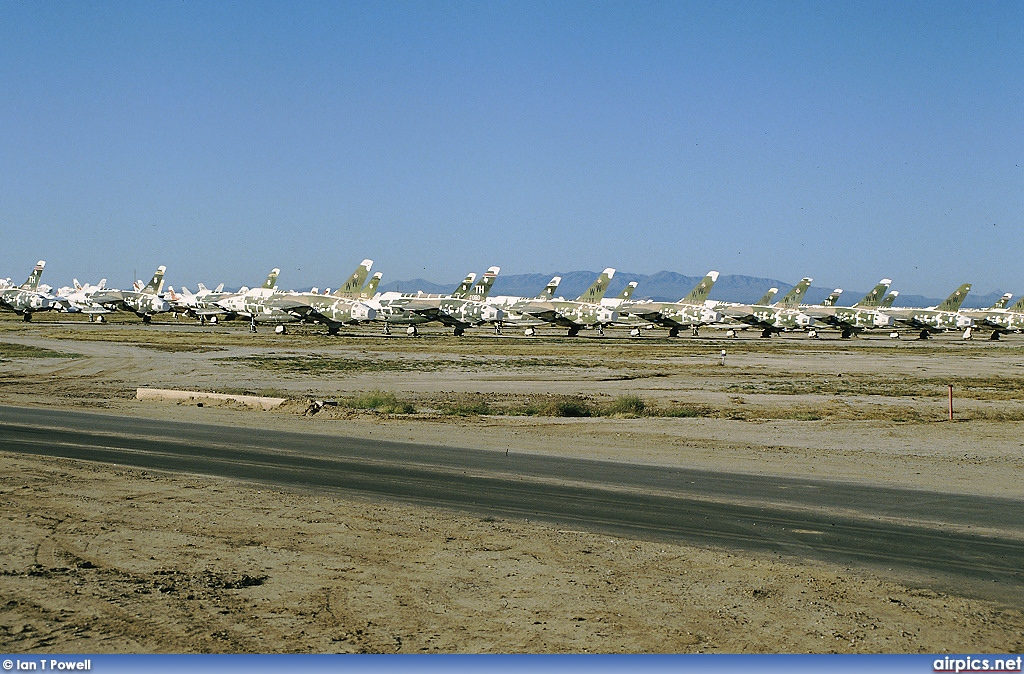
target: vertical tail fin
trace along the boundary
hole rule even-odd
[[[971,283],[965,283],[958,287],[949,297],[935,308],[940,311],[954,312],[958,311],[963,302],[970,290],[972,285]]]
[[[476,273],[470,273],[450,295],[454,298],[465,298],[471,289],[476,278]]]
[[[1009,303],[1009,302],[1012,297],[1012,293],[1005,293],[1001,298],[992,305],[989,310],[998,310],[1005,309]]]
[[[262,288],[271,290],[275,288],[280,270],[279,268],[274,268],[268,275],[266,280],[262,286]]]
[[[806,290],[810,285],[813,279],[805,277],[797,284],[778,302],[778,306],[785,308],[795,308],[799,306],[804,296]]]
[[[561,276],[554,276],[540,293],[534,299],[547,301],[552,299],[561,281]]]
[[[373,275],[360,292],[359,299],[369,299],[373,297],[376,292],[377,288],[382,277],[382,272],[375,272]]]
[[[892,279],[883,278],[878,283],[866,296],[854,305],[854,307],[861,308],[874,308],[879,306],[887,291],[892,282]]]
[[[480,281],[472,288],[471,292],[467,295],[467,299],[480,302],[486,299],[489,294],[497,275],[501,268],[497,266],[492,266],[484,273]]]
[[[884,309],[891,308],[895,300],[899,296],[899,291],[892,291],[880,303],[879,307]]]
[[[21,286],[20,290],[37,290],[42,273],[45,266],[45,260],[39,260],[33,269],[25,283]]]
[[[711,290],[719,275],[718,271],[709,271],[705,277],[690,292],[690,293],[680,300],[679,303],[693,305],[704,305]]]
[[[577,301],[592,304],[599,304],[605,293],[609,284],[615,273],[615,268],[606,268],[595,281],[582,295],[577,298]]]
[[[758,301],[754,303],[757,306],[767,306],[771,304],[779,289],[776,287],[771,287]]]
[[[821,306],[828,307],[832,307],[836,305],[840,296],[843,292],[842,288],[837,288],[832,291],[832,293],[822,302]]]
[[[334,296],[350,298],[354,298],[358,297],[365,282],[373,263],[371,259],[364,259],[345,283],[332,293]]]
[[[147,285],[142,288],[140,292],[144,294],[157,295],[162,292],[164,281],[164,274],[167,268],[163,265],[160,265]]]
[[[630,281],[626,286],[614,299],[619,300],[624,302],[630,300],[635,290],[638,285],[638,281]]]

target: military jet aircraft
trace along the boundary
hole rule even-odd
[[[878,309],[888,288],[893,282],[889,279],[881,279],[872,291],[851,307],[844,307],[832,305],[802,306],[800,310],[817,321],[839,329],[841,337],[845,339],[866,329],[892,327],[895,323],[893,318]],[[833,294],[842,293],[841,289],[837,289]]]
[[[690,328],[695,336],[700,326],[720,322],[723,318],[722,313],[705,305],[707,298],[719,275],[718,271],[710,271],[685,297],[674,303],[645,301],[625,303],[619,307],[619,312],[636,316],[648,322],[660,325],[669,329],[669,337],[677,337],[681,328]]]
[[[278,293],[267,298],[266,304],[271,307],[283,310],[305,321],[321,323],[327,326],[329,335],[336,335],[342,326],[375,320],[377,314],[376,310],[364,302],[372,297],[382,276],[379,271],[366,283],[366,279],[374,261],[365,258],[345,283],[332,293],[322,295],[316,292],[302,293]]]
[[[992,329],[989,340],[999,340],[1002,335],[1012,332],[1021,332],[1024,328],[1024,297],[1013,305],[1008,307],[1012,293],[1006,293],[991,307],[987,309],[977,309],[961,310],[960,313],[971,318],[977,327]]]
[[[805,277],[788,292],[779,302],[770,305],[763,303],[765,298],[752,305],[740,305],[718,304],[715,308],[728,317],[745,324],[762,330],[762,337],[767,338],[773,334],[791,330],[806,330],[814,324],[814,318],[800,310],[800,301],[813,279]],[[766,296],[770,301],[769,295],[773,296],[777,289],[773,287]]]
[[[504,311],[485,302],[500,270],[498,266],[491,266],[482,276],[479,282],[474,285],[475,274],[471,273],[451,295],[385,293],[377,301],[381,308],[378,315],[383,315],[385,323],[385,335],[389,332],[388,326],[392,323],[405,323],[409,325],[408,334],[415,335],[419,324],[436,321],[453,328],[454,336],[462,336],[466,328],[487,323],[495,324],[496,331],[500,331],[498,325],[504,316]]]
[[[517,306],[517,310],[522,314],[532,316],[547,322],[567,328],[567,336],[575,337],[582,328],[595,329],[603,335],[603,328],[618,320],[619,314],[615,309],[601,305],[601,301],[615,272],[615,268],[606,268],[589,288],[575,300],[554,299],[546,300],[527,300]]]
[[[949,330],[965,330],[964,337],[969,339],[974,322],[970,317],[959,313],[959,309],[971,288],[971,283],[965,283],[958,287],[946,300],[934,307],[924,308],[894,308],[886,310],[897,322],[919,331],[919,339],[927,339],[933,333],[943,332]]]
[[[528,298],[513,296],[500,296],[489,298],[486,303],[503,311],[502,321],[496,326],[499,333],[506,326],[511,325],[518,328],[524,328],[524,334],[532,337],[535,333],[535,327],[547,323],[541,319],[522,313],[520,308],[532,300],[547,301],[552,299],[562,279],[556,274],[536,297]]]
[[[68,305],[59,298],[40,289],[39,283],[46,261],[40,260],[36,264],[25,283],[17,287],[8,287],[0,290],[0,309],[11,311],[22,316],[24,321],[30,321],[34,312],[66,308]]]
[[[277,332],[283,333],[285,329],[284,324],[298,321],[299,317],[280,308],[273,306],[268,302],[277,292],[277,280],[280,270],[276,267],[268,275],[267,279],[261,287],[245,289],[237,293],[218,299],[213,303],[227,313],[220,320],[226,320],[237,317],[250,319],[250,332],[256,332],[258,323],[275,324]]]
[[[96,293],[104,291],[106,286],[106,279],[101,279],[97,284],[93,285],[87,283],[83,285],[75,278],[71,287],[61,287],[56,294],[69,305],[67,311],[77,313],[83,313],[87,315],[90,322],[104,322],[104,315],[112,312],[112,310],[94,301],[93,297]]]
[[[193,293],[183,285],[180,294],[171,287],[165,295],[165,299],[170,302],[173,312],[197,319],[202,323],[217,323],[219,320],[233,318],[226,310],[216,304],[217,300],[236,294],[223,291],[224,284],[222,283],[212,290],[207,288],[203,283],[199,283],[197,292]]]
[[[144,323],[149,323],[154,315],[171,311],[171,305],[160,296],[163,289],[166,266],[160,265],[148,283],[140,289],[128,291],[112,289],[98,291],[92,295],[92,301],[107,308],[133,312],[142,319]]]

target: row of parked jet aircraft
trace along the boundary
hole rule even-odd
[[[977,329],[989,330],[991,339],[1024,329],[1024,299],[1009,307],[1009,292],[988,310],[960,310],[971,284],[963,284],[938,306],[926,308],[893,308],[897,292],[887,293],[892,280],[883,278],[870,293],[850,307],[839,304],[840,288],[818,306],[801,303],[812,279],[804,278],[779,301],[773,301],[778,289],[773,287],[754,305],[707,300],[719,273],[711,270],[691,292],[677,302],[636,301],[631,299],[638,282],[632,282],[615,298],[604,297],[615,270],[606,268],[581,296],[571,301],[555,295],[561,278],[555,275],[536,297],[489,296],[499,268],[491,267],[479,278],[471,272],[451,294],[376,292],[382,273],[370,274],[372,260],[364,260],[342,286],[331,293],[282,291],[277,288],[278,269],[273,269],[262,286],[228,293],[220,286],[211,290],[200,284],[198,292],[163,290],[165,267],[160,265],[147,285],[137,282],[131,290],[107,289],[103,279],[98,284],[62,288],[55,293],[39,283],[46,262],[39,261],[24,285],[0,285],[0,308],[18,313],[28,322],[36,311],[54,310],[87,314],[90,321],[103,321],[103,315],[117,310],[132,312],[148,323],[155,314],[172,312],[210,323],[245,318],[254,332],[259,324],[273,324],[280,333],[289,322],[323,323],[330,334],[337,334],[341,326],[380,321],[387,335],[393,326],[405,326],[409,334],[416,334],[418,325],[436,321],[452,328],[457,337],[473,326],[492,325],[498,333],[503,327],[516,326],[532,336],[540,325],[562,326],[570,337],[587,328],[603,333],[606,327],[625,326],[637,337],[645,327],[664,326],[672,338],[688,328],[695,336],[700,326],[725,326],[733,337],[737,328],[760,330],[765,338],[783,331],[803,331],[813,338],[822,327],[838,330],[844,339],[865,330],[886,329],[896,338],[900,328],[918,333],[921,339],[942,331],[963,331],[965,340]]]

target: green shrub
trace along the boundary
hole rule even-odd
[[[625,394],[618,397],[610,404],[606,410],[606,415],[619,417],[634,418],[644,416],[647,411],[646,405],[643,399],[636,395]]]
[[[543,416],[566,417],[589,417],[593,415],[593,411],[589,402],[582,398],[565,396],[553,400],[543,407],[538,413]]]

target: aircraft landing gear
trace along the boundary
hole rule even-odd
[[[677,337],[679,333],[679,329],[676,327],[671,327],[668,332],[668,336],[671,338]]]
[[[919,335],[919,339],[922,340],[926,340],[930,338],[930,334],[927,329],[922,329]]]
[[[694,337],[698,337],[699,335],[699,326],[693,326],[692,329],[692,336]]]
[[[457,337],[460,337],[464,335],[465,329],[461,327],[455,327],[453,330],[453,335]]]
[[[383,334],[386,335],[390,335],[391,333],[390,327],[389,323],[385,322],[384,325],[383,330]]]
[[[604,327],[599,325],[597,329],[598,333],[599,334],[603,336],[604,334]]]
[[[255,319],[255,317],[252,317],[250,322],[249,331],[251,333],[256,333],[257,331],[257,327]]]
[[[150,324],[152,320],[152,316],[151,316],[147,314],[141,317],[144,324]]]
[[[630,336],[635,338],[640,336],[641,332],[639,328],[632,328],[630,332]]]
[[[971,340],[973,339],[973,335],[972,328],[969,327],[965,329],[965,330],[962,337],[963,340]]]
[[[579,328],[572,327],[574,328],[569,328],[567,331],[567,336],[570,337],[576,337],[579,333]]]
[[[528,337],[532,337],[536,335],[536,333],[535,329],[531,327],[524,330],[524,335]]]
[[[275,326],[274,331],[277,334],[286,334],[287,330],[285,325],[281,324],[283,325],[279,325]]]
[[[1000,338],[1000,333],[997,331],[993,331],[989,338],[990,341],[999,341],[1001,337]]]
[[[844,328],[841,333],[841,338],[844,339],[849,339],[852,335],[853,334],[852,330]]]
[[[812,329],[808,331],[808,337],[812,339],[817,339],[818,335],[817,331]]]
[[[726,337],[729,338],[736,338],[737,335],[735,330],[730,328],[726,332]]]
[[[329,324],[328,329],[328,334],[331,336],[336,336],[339,334],[340,326],[330,326]]]
[[[773,332],[769,329],[764,329],[761,334],[761,338],[771,338]]]
[[[416,327],[417,326],[412,325],[407,328],[407,335],[411,337],[415,337],[418,336],[418,331]]]
[[[32,316],[31,312],[26,311],[23,315],[23,321],[27,322],[31,322],[31,316]]]

